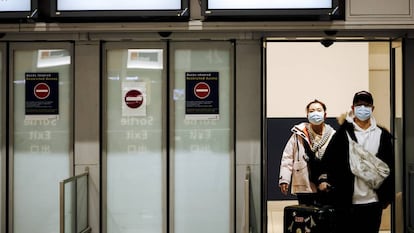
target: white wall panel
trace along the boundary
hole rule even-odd
[[[328,48],[323,47],[319,42],[309,42],[305,43],[297,42],[287,43],[267,43],[267,52],[267,117],[306,117],[305,107],[311,101],[315,99],[320,100],[326,104],[328,117],[336,117],[349,110],[352,103],[353,94],[360,90],[368,90],[369,78],[368,42],[359,42],[335,43]]]

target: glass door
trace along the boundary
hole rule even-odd
[[[170,101],[171,110],[170,115],[171,134],[170,139],[171,168],[170,175],[171,186],[170,190],[171,216],[171,233],[190,233],[233,232],[234,212],[234,170],[233,125],[234,114],[233,91],[233,77],[232,42],[178,43],[171,44],[171,78],[170,83],[172,90]]]
[[[179,233],[208,232],[233,232],[234,209],[233,128],[233,98],[232,47],[231,42],[197,43],[167,42],[163,43],[122,43],[104,43],[103,49],[104,59],[103,92],[103,200],[103,232],[113,233],[140,232],[162,233],[169,232]]]
[[[166,197],[167,193],[166,174],[166,106],[166,61],[165,43],[128,44],[124,43],[106,43],[104,50],[104,87],[104,118],[103,122],[104,152],[103,166],[105,175],[103,200],[106,205],[103,216],[104,220],[103,231],[108,233],[145,232],[157,233],[166,232]]]
[[[36,233],[59,232],[59,182],[72,174],[72,155],[73,151],[72,140],[72,45],[68,43],[38,43],[34,45],[30,43],[10,43],[10,96],[9,150],[10,154],[9,174],[10,180],[10,206],[9,210],[10,222],[10,232],[19,233],[31,232]]]

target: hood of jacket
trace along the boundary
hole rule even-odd
[[[291,128],[291,132],[301,137],[309,143],[309,133],[306,127],[308,123],[305,122],[295,125]]]

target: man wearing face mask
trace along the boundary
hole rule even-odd
[[[331,194],[337,218],[337,232],[374,233],[378,233],[381,222],[382,210],[388,206],[393,199],[394,193],[394,161],[392,141],[392,136],[387,130],[377,125],[375,119],[372,115],[374,108],[372,94],[366,91],[361,91],[354,94],[352,110],[338,130],[328,146],[323,160],[322,173],[327,176],[319,180],[319,190],[326,191],[327,187],[332,187]],[[375,165],[367,169],[363,167],[367,160],[376,161]]]
[[[314,176],[320,173],[316,171],[325,151],[325,150],[335,131],[332,127],[324,122],[326,118],[326,105],[322,102],[318,100],[313,100],[306,107],[306,111],[308,122],[304,122],[296,125],[291,129],[292,134],[285,147],[282,155],[280,167],[279,186],[282,193],[287,195],[290,185],[292,194],[301,193],[312,193],[317,192],[316,179],[318,178]]]

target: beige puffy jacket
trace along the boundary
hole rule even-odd
[[[285,147],[282,155],[280,167],[279,184],[286,183],[291,185],[291,194],[305,192],[309,193],[318,191],[316,185],[309,180],[309,174],[307,161],[308,157],[305,150],[304,143],[310,144],[309,139],[309,133],[307,130],[306,125],[310,123],[302,123],[294,126],[291,130],[293,134],[289,139]],[[322,147],[326,147],[328,145],[333,133],[328,140],[328,142]],[[325,125],[329,128],[331,126]]]

